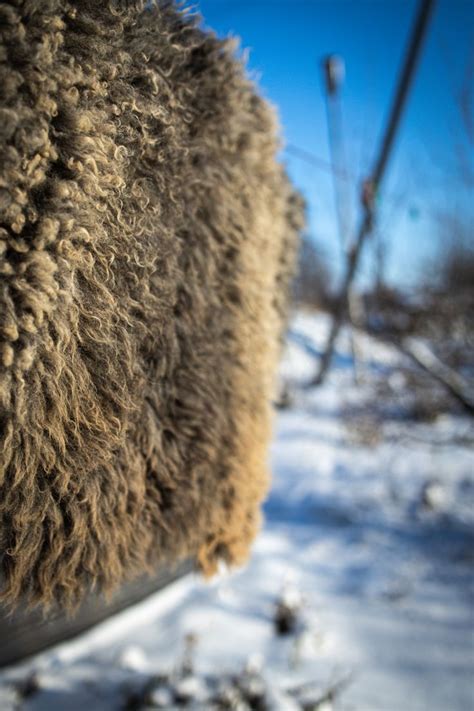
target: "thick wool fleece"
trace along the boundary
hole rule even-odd
[[[74,606],[92,588],[106,592],[150,566],[190,556],[209,574],[220,559],[232,564],[244,561],[259,521],[259,505],[268,485],[266,464],[274,374],[298,232],[301,226],[301,207],[275,158],[277,147],[274,116],[246,78],[230,44],[200,30],[192,20],[169,3],[150,8],[88,0],[13,0],[0,3],[0,543],[3,601]]]

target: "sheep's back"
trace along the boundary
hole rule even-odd
[[[140,11],[96,2],[51,0],[44,2],[0,2],[0,544],[4,600],[75,605],[91,587],[106,591],[156,563],[194,557],[206,574],[214,571],[218,561],[242,563],[259,523],[259,505],[267,488],[267,451],[273,383],[301,209],[275,157],[277,147],[274,115],[245,76],[230,44],[200,30],[194,22],[168,5]]]

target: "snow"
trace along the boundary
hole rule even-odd
[[[471,422],[463,416],[446,415],[428,423],[405,420],[402,410],[384,412],[375,387],[380,383],[400,394],[406,387],[397,352],[364,336],[357,344],[363,355],[363,384],[355,387],[347,333],[341,340],[329,378],[321,388],[303,388],[313,374],[329,323],[324,316],[299,312],[292,323],[280,373],[289,386],[291,406],[277,413],[271,453],[273,485],[265,506],[266,521],[247,567],[234,573],[224,572],[209,584],[191,574],[76,639],[48,651],[0,674],[0,709],[15,708],[14,684],[34,672],[38,688],[21,702],[25,710],[85,709],[89,711],[122,708],[127,694],[143,688],[153,675],[167,675],[173,682],[152,687],[144,707],[172,709],[187,702],[189,708],[209,709],[209,679],[224,686],[223,696],[237,693],[228,680],[237,674],[249,693],[266,693],[267,709],[295,711],[304,707],[304,694],[308,709],[378,711],[465,711],[474,708],[474,579],[474,459]],[[288,635],[276,635],[275,616],[284,609],[293,617]],[[251,708],[237,703],[219,708]],[[341,683],[340,693],[326,694]]]

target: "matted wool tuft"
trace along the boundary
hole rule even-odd
[[[0,543],[3,601],[73,607],[92,589],[107,592],[146,569],[190,557],[209,575],[221,559],[232,565],[243,562],[259,524],[259,507],[268,486],[267,456],[275,373],[298,234],[302,226],[302,206],[275,157],[278,146],[275,116],[246,77],[232,44],[200,29],[192,18],[169,3],[150,5],[89,0],[0,0]]]

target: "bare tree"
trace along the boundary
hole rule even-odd
[[[296,303],[320,309],[325,309],[331,306],[331,289],[330,284],[331,280],[329,268],[324,253],[319,245],[307,234],[303,238],[300,248],[298,270],[294,285],[294,296]]]

